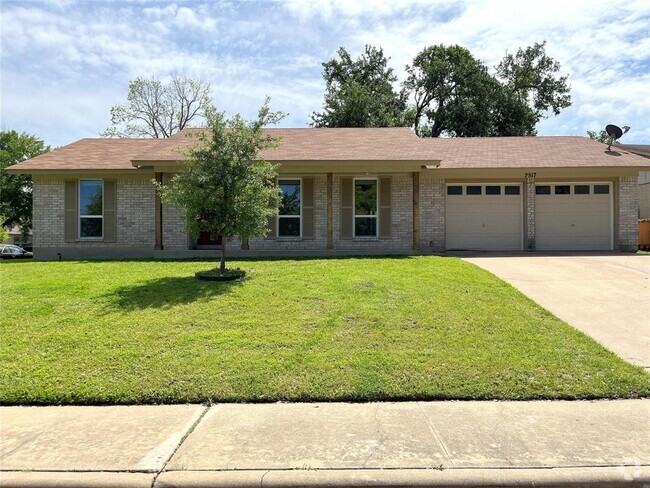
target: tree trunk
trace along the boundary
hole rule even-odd
[[[222,237],[221,249],[220,268],[220,273],[222,276],[225,272],[226,266],[226,243],[227,241],[225,237]]]

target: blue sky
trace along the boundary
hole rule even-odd
[[[574,106],[538,125],[540,135],[584,135],[588,129],[598,129],[609,123],[633,127],[621,142],[650,143],[650,4],[647,0],[563,1],[348,0],[190,1],[167,2],[142,0],[109,2],[84,0],[19,1],[3,0],[0,7],[1,21],[1,128],[33,133],[55,147],[85,137],[95,137],[109,125],[110,106],[125,100],[129,79],[153,75],[162,79],[177,74],[200,77],[212,83],[213,99],[219,109],[252,117],[267,94],[272,98],[272,108],[290,113],[282,125],[288,127],[306,127],[312,112],[321,109],[324,88],[320,63],[333,57],[341,45],[356,57],[367,43],[383,47],[401,82],[405,65],[425,46],[439,43],[464,45],[492,68],[506,53],[547,39],[547,52],[562,64],[562,73],[570,75]]]

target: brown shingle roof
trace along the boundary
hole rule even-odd
[[[35,170],[135,170],[131,160],[136,154],[149,150],[161,142],[157,139],[112,139],[100,138],[94,139],[86,138],[56,149],[11,167],[10,172],[17,170],[24,172]]]
[[[274,161],[391,161],[422,161],[422,165],[441,160],[440,168],[527,168],[578,167],[649,167],[648,160],[616,146],[608,153],[605,145],[582,137],[531,137],[418,139],[409,128],[341,129],[266,129],[270,133],[283,138],[278,148],[265,151],[262,156]],[[84,139],[11,167],[9,172],[109,170],[134,170],[134,164],[146,164],[157,161],[174,161],[183,156],[178,149],[198,139],[180,133],[168,139]]]
[[[264,131],[268,134],[280,138],[277,148],[262,151],[261,156],[272,161],[341,161],[349,160],[369,161],[376,160],[391,161],[410,160],[433,161],[437,159],[432,148],[416,136],[413,131],[407,128],[271,128]],[[164,141],[151,151],[138,155],[135,161],[174,161],[182,158],[183,151],[198,140],[190,135],[198,130],[197,128],[183,131]]]
[[[434,154],[441,160],[440,168],[541,168],[564,167],[626,167],[648,166],[647,160],[615,146],[607,153],[607,145],[580,136],[539,136],[533,137],[456,138],[432,138],[426,140],[434,150]]]

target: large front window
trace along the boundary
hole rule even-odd
[[[300,179],[284,179],[277,182],[281,190],[281,199],[279,207],[278,220],[278,237],[301,237],[301,183]]]
[[[90,238],[101,239],[103,236],[103,180],[79,180],[79,238]]]
[[[377,237],[377,232],[378,185],[376,179],[354,179],[354,233],[355,237]]]

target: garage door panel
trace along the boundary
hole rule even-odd
[[[446,248],[460,250],[491,250],[514,251],[522,249],[523,218],[522,213],[522,195],[505,195],[502,188],[502,195],[486,195],[483,187],[483,195],[448,195],[446,202]],[[468,184],[474,186],[477,184]]]
[[[609,250],[612,246],[612,229],[611,194],[593,194],[593,184],[590,185],[590,194],[575,195],[575,185],[587,185],[584,183],[570,184],[572,195],[536,195],[535,216],[536,250]],[[568,183],[559,183],[564,187]],[[553,188],[553,184],[547,184]]]

